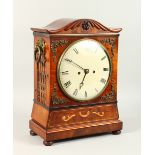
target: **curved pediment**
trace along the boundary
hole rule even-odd
[[[44,32],[52,34],[85,34],[92,33],[90,34],[105,33],[118,33],[123,29],[119,28],[111,28],[107,27],[100,23],[94,20],[90,19],[69,19],[63,18],[65,19],[60,19],[53,22],[42,28],[30,28],[34,31],[39,32]]]

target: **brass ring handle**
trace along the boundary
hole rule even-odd
[[[39,62],[41,55],[41,50],[39,46],[37,44],[35,47],[34,53],[34,57],[35,61]]]
[[[79,114],[81,117],[88,117],[89,113],[90,115],[90,110],[89,112],[88,110],[86,114],[82,114],[80,111]]]
[[[41,54],[44,53],[45,44],[46,44],[42,38],[38,39],[38,40],[35,46],[34,53],[34,58],[36,62],[37,60],[37,64],[38,63],[41,57]]]

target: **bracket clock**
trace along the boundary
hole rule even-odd
[[[90,19],[60,19],[55,21],[43,28],[31,28],[34,35],[34,102],[31,117],[29,124],[31,135],[38,135],[44,139],[43,144],[49,146],[56,140],[85,136],[107,132],[115,134],[119,134],[122,128],[122,123],[119,119],[117,104],[117,68],[118,46],[118,42],[119,32],[123,29],[119,28],[109,28],[94,20]]]

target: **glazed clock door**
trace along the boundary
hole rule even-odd
[[[97,97],[103,92],[106,87],[107,86],[111,71],[111,63],[105,47],[95,40],[91,39],[82,39],[72,43],[63,53],[59,60],[58,66],[57,69],[57,78],[60,86],[63,92],[70,98],[77,101],[88,101]]]

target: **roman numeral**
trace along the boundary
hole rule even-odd
[[[66,81],[68,82],[64,83],[64,85],[67,89],[71,84],[71,82],[70,81]]]
[[[101,78],[100,82],[105,84],[106,82],[107,81],[103,78]]]
[[[85,90],[85,98],[87,98],[87,92]]]
[[[71,62],[73,61],[67,58],[65,58],[65,61]]]
[[[101,61],[105,59],[107,57],[105,56],[101,58]]]
[[[70,73],[67,71],[61,72],[63,74],[61,75],[66,75]]]
[[[78,92],[78,89],[75,89],[75,91],[73,93],[74,96],[76,96]]]
[[[76,54],[78,54],[79,53],[77,49],[75,48],[73,49]]]
[[[103,68],[103,71],[109,71],[109,68]]]
[[[98,91],[95,87],[95,90],[98,94]]]

